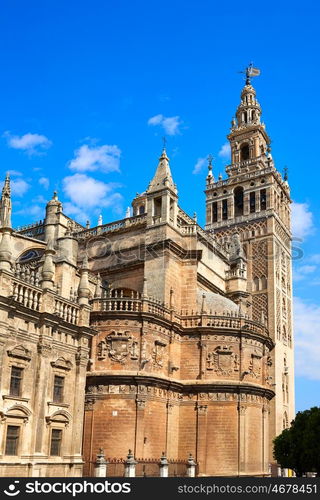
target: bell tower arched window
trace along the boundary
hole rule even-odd
[[[234,204],[235,216],[238,216],[243,215],[244,201],[244,192],[243,188],[239,186],[240,187],[235,188],[234,193]]]
[[[247,143],[243,143],[245,144],[241,145],[240,152],[240,161],[244,161],[249,159],[250,154],[249,153],[249,145]]]

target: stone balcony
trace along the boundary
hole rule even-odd
[[[9,296],[11,303],[15,302],[27,308],[40,313],[50,313],[60,318],[64,321],[73,325],[84,326],[83,321],[83,315],[80,314],[81,310],[81,306],[78,304],[60,296],[55,290],[44,290],[39,286],[15,277],[11,279],[12,294]]]
[[[99,298],[95,298],[91,301],[92,307],[92,314],[99,313],[105,313],[109,316],[115,316],[130,315],[134,316],[146,314],[172,322],[179,328],[183,329],[208,328],[219,331],[234,330],[255,334],[271,340],[268,331],[267,325],[250,319],[247,315],[234,313],[227,311],[218,316],[214,311],[206,311],[182,310],[179,312],[165,304],[152,297],[148,297],[137,292],[132,292],[130,297],[125,296],[123,289],[105,292],[103,297]]]

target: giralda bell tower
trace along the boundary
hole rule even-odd
[[[261,120],[261,108],[256,97],[256,92],[251,83],[251,77],[259,75],[259,71],[250,65],[246,70],[246,82],[241,93],[241,100],[231,124],[231,128],[228,138],[231,149],[231,164],[226,167],[227,179],[223,180],[221,176],[215,181],[210,162],[206,185],[206,229],[214,234],[217,239],[227,240],[234,232],[238,232],[247,257],[248,295],[243,297],[244,306],[252,319],[266,322],[271,337],[275,344],[270,361],[270,383],[276,394],[271,402],[270,435],[272,439],[288,426],[294,417],[294,368],[292,314],[291,227],[290,191],[286,173],[282,176],[276,169],[271,153],[270,142],[265,125]],[[273,462],[271,440],[270,442],[270,463]]]

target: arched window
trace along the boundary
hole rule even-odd
[[[243,215],[243,207],[244,195],[244,191],[242,187],[236,187],[234,191],[234,202],[235,216]]]
[[[218,218],[218,215],[217,202],[213,202],[215,203],[212,203],[212,222],[217,222]]]
[[[253,291],[259,291],[260,285],[260,281],[258,277],[255,277],[253,281]]]
[[[246,143],[245,143],[241,145],[240,152],[240,161],[244,161],[249,159],[249,145]]]
[[[256,196],[255,192],[251,192],[250,195],[250,213],[254,213],[256,209]]]
[[[143,205],[142,204],[139,208],[139,214],[141,215],[145,213],[145,206]]]
[[[267,288],[267,278],[264,276],[262,276],[261,279],[261,287],[263,290]]]
[[[262,189],[261,191],[260,189],[260,209],[262,210],[266,210],[267,206],[266,208],[267,202],[266,189]]]

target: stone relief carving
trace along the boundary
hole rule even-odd
[[[165,350],[166,344],[160,340],[156,340],[154,348],[152,352],[153,365],[159,368],[163,367],[164,358],[165,354]]]
[[[214,351],[208,352],[206,359],[206,364],[207,370],[212,370],[221,375],[231,375],[235,371],[239,371],[239,365],[238,354],[234,353],[231,346],[225,345],[217,347]]]
[[[261,358],[262,358],[261,354],[256,351],[255,352],[251,354],[251,359],[249,363],[248,369],[249,373],[252,377],[259,378],[261,375]]]
[[[113,332],[105,337],[97,346],[97,356],[100,361],[109,357],[112,361],[124,364],[127,358],[129,357],[133,360],[138,360],[138,342],[133,339],[128,332],[117,332],[113,331]]]
[[[267,358],[265,364],[265,381],[267,385],[272,385],[272,382],[273,378],[270,373],[271,368],[273,364],[271,356],[267,356]]]

